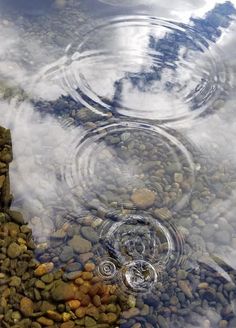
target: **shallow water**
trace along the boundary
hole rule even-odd
[[[236,223],[235,218],[236,202],[236,159],[235,82],[236,64],[235,59],[236,1],[200,0],[155,1],[97,0],[77,1],[73,0],[15,1],[0,0],[0,38],[2,46],[0,52],[0,125],[11,129],[14,157],[10,167],[11,187],[13,195],[12,208],[23,213],[27,226],[31,229],[35,245],[34,256],[38,264],[53,262],[54,281],[62,269],[62,280],[67,283],[81,271],[87,270],[86,262],[95,264],[93,274],[105,284],[116,286],[118,295],[117,307],[99,307],[100,317],[88,310],[81,318],[74,309],[69,310],[66,298],[57,300],[51,283],[40,277],[34,292],[9,285],[14,296],[0,303],[0,324],[4,327],[31,327],[36,321],[41,328],[48,325],[40,319],[40,315],[49,318],[53,327],[84,327],[105,324],[97,327],[217,328],[236,327],[235,307],[236,303]],[[29,316],[13,302],[24,295],[30,297],[34,303],[34,314]],[[57,312],[66,313],[62,320],[42,310],[42,301],[51,301]],[[6,252],[0,259],[3,274],[13,275],[15,269],[6,266]],[[7,238],[1,245],[7,248],[9,242]],[[26,317],[31,317],[30,322],[21,322]],[[84,300],[83,307],[92,308]]]

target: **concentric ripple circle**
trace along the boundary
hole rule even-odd
[[[140,124],[133,122],[125,122],[123,123],[116,123],[95,129],[88,133],[81,140],[76,140],[71,146],[71,155],[65,164],[62,174],[75,201],[95,209],[103,208],[108,211],[116,208],[143,209],[155,209],[165,207],[169,209],[178,210],[184,206],[189,198],[194,180],[194,166],[190,154],[183,144],[166,130],[161,128],[145,124]]]
[[[100,234],[100,239],[103,247],[107,254],[107,260],[105,260],[99,265],[106,269],[102,276],[108,278],[107,271],[112,279],[115,271],[117,279],[121,280],[123,287],[129,291],[137,293],[142,292],[147,292],[153,288],[157,281],[161,281],[163,273],[183,263],[184,253],[184,241],[182,236],[175,226],[167,222],[163,222],[144,212],[136,214],[121,215],[120,221],[114,223],[110,220],[104,221]],[[113,258],[113,262],[109,259]]]
[[[215,44],[201,36],[191,27],[183,24],[167,21],[162,19],[144,16],[128,16],[111,20],[91,31],[80,45],[71,45],[59,66],[55,64],[55,70],[51,69],[44,74],[60,83],[62,88],[76,100],[92,110],[105,115],[110,112],[119,115],[148,120],[154,120],[162,122],[173,122],[197,116],[213,106],[216,100],[218,100],[227,84],[227,77],[226,70]]]

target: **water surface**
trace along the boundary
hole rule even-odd
[[[235,308],[235,249],[236,245],[235,200],[236,191],[235,114],[235,26],[236,3],[232,1],[137,1],[93,0],[85,1],[2,1],[0,2],[1,14],[0,89],[1,93],[0,124],[11,129],[14,158],[11,168],[11,184],[14,197],[11,208],[22,211],[32,232],[36,246],[35,257],[39,263],[53,262],[55,270],[63,269],[66,274],[83,270],[88,260],[96,265],[95,274],[107,284],[117,285],[121,299],[130,299],[109,327],[187,327],[212,328],[236,327]],[[56,321],[54,327],[64,327]]]

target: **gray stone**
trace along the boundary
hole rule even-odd
[[[68,242],[69,246],[71,246],[76,253],[88,253],[92,249],[92,245],[91,242],[77,235],[76,235]]]
[[[74,254],[73,248],[69,246],[64,246],[62,251],[60,255],[59,254],[59,259],[63,262],[67,262],[71,259],[73,258]]]
[[[204,212],[206,208],[204,203],[201,200],[197,199],[193,199],[191,202],[191,206],[192,210],[196,213],[200,213]]]
[[[66,271],[69,272],[80,271],[82,269],[82,265],[78,262],[72,262],[74,263],[69,263],[66,267]]]
[[[98,242],[99,238],[99,237],[97,233],[93,228],[88,226],[85,226],[81,228],[81,233],[84,238],[92,242],[93,243],[94,243]]]

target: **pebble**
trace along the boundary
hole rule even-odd
[[[91,327],[96,326],[97,323],[96,322],[94,319],[88,316],[85,317],[84,325],[85,323],[85,327]]]
[[[94,257],[94,254],[92,252],[88,252],[88,253],[81,254],[79,255],[79,259],[83,264],[86,263],[86,262]]]
[[[22,251],[20,245],[18,245],[18,244],[14,242],[10,244],[7,250],[7,254],[10,258],[14,259],[18,257],[21,253]]]
[[[92,245],[91,242],[83,238],[78,235],[75,235],[69,242],[69,246],[71,246],[76,253],[88,253],[92,249]]]
[[[174,181],[177,183],[182,183],[183,181],[183,174],[181,173],[176,173],[178,172],[174,173]]]
[[[146,209],[150,207],[154,204],[156,198],[156,194],[152,191],[146,188],[142,188],[134,191],[131,197],[131,201],[133,202],[135,206],[141,209]]]
[[[72,321],[68,321],[63,323],[60,325],[60,328],[71,328],[75,327],[75,323]]]
[[[20,310],[23,315],[27,317],[31,316],[32,315],[34,310],[33,308],[33,304],[32,300],[27,297],[23,297],[20,302]]]
[[[71,313],[65,312],[63,312],[62,315],[62,320],[65,322],[69,321],[71,318]]]
[[[140,313],[140,315],[145,316],[147,316],[149,313],[149,306],[146,304],[145,303]]]
[[[64,246],[62,251],[59,256],[60,260],[63,262],[67,262],[73,258],[74,254],[73,248],[69,246]]]
[[[91,225],[94,229],[100,226],[103,222],[104,221],[100,218],[97,218],[94,220],[93,221],[91,224]]]
[[[50,273],[43,275],[41,278],[41,279],[43,282],[48,284],[52,282],[54,278],[53,274],[51,273]]]
[[[35,287],[39,289],[44,289],[46,286],[44,282],[40,280],[37,280],[35,283]]]
[[[132,324],[132,328],[142,328],[142,327],[141,323],[137,323],[133,325]]]
[[[185,280],[187,278],[188,272],[184,270],[180,269],[177,271],[177,280]]]
[[[200,289],[207,289],[209,285],[208,283],[204,282],[203,282],[199,284],[198,287]]]
[[[76,316],[79,318],[83,318],[86,314],[86,308],[84,307],[79,307],[75,312]]]
[[[11,210],[7,211],[7,212],[10,216],[13,221],[18,224],[23,225],[25,223],[24,220],[22,213],[18,211]]]
[[[62,276],[69,280],[74,280],[81,276],[81,271],[76,271],[72,272],[66,273]]]
[[[62,321],[62,315],[59,313],[53,310],[48,310],[47,312],[47,316],[51,319],[55,321]]]
[[[78,300],[71,300],[67,302],[67,304],[70,308],[71,310],[75,310],[79,308],[81,304],[82,303]]]
[[[10,281],[9,286],[14,287],[19,287],[21,284],[21,278],[16,276],[12,276]]]
[[[156,217],[161,219],[164,220],[168,220],[172,218],[172,214],[170,210],[168,208],[164,207],[165,208],[161,208],[155,209],[154,213]]]
[[[44,326],[52,326],[54,325],[54,321],[50,319],[46,319],[48,318],[42,316],[42,317],[37,318],[37,322]]]
[[[170,299],[170,304],[173,305],[177,305],[179,301],[177,297],[178,296],[173,295]]]
[[[80,262],[73,262],[71,263],[67,263],[65,270],[68,272],[72,272],[79,271],[82,269],[82,266]]]
[[[93,228],[88,226],[85,226],[81,228],[81,233],[83,237],[93,243],[95,243],[99,241],[99,237],[97,233]]]
[[[179,282],[178,280],[178,285],[179,287],[186,296],[191,299],[193,298],[192,292],[190,287],[189,286],[188,282],[184,280],[180,280]]]
[[[133,317],[138,315],[140,312],[141,311],[137,308],[136,307],[132,308],[127,311],[123,311],[122,313],[122,317],[126,318],[124,319],[129,319]]]
[[[49,263],[44,263],[39,265],[34,271],[34,275],[38,277],[40,277],[47,273],[51,272],[53,270],[54,266],[53,262],[47,262]]]
[[[158,315],[157,320],[158,325],[159,323],[160,328],[168,328],[169,326],[166,320],[162,315]]]
[[[90,272],[94,271],[96,267],[94,263],[92,262],[88,262],[84,265],[86,266],[84,267],[86,271]]]
[[[66,231],[62,229],[60,229],[56,231],[52,233],[51,232],[50,238],[53,239],[64,239],[66,235]]]
[[[19,311],[15,311],[11,313],[13,314],[11,316],[14,322],[18,322],[21,318],[22,317]]]
[[[75,298],[75,290],[76,292],[75,286],[71,285],[73,284],[68,284],[61,281],[59,284],[55,285],[54,284],[54,288],[52,288],[51,294],[52,298],[56,301],[67,301],[71,300]]]
[[[231,291],[235,291],[236,289],[236,287],[234,283],[229,282],[224,285],[224,289],[229,292]]]
[[[205,206],[202,201],[196,198],[192,200],[191,203],[191,207],[193,211],[193,212],[198,213],[203,213],[205,210]]]

